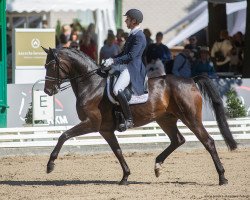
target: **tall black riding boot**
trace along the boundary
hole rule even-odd
[[[132,128],[134,124],[133,123],[132,115],[130,109],[127,99],[123,91],[119,90],[118,93],[117,98],[119,102],[123,112],[125,120],[125,123],[124,124],[120,124],[119,127],[120,130],[124,130],[124,131],[129,128]]]

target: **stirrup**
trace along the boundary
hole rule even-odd
[[[127,129],[129,128],[133,128],[134,127],[133,120],[130,119],[125,121]]]
[[[125,131],[130,128],[133,128],[134,125],[132,120],[128,119],[130,120],[125,120],[125,123],[123,123],[119,124],[118,129],[118,131],[122,132]]]

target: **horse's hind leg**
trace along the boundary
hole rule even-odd
[[[167,115],[163,117],[160,117],[162,118],[156,120],[156,121],[162,129],[168,136],[171,142],[169,146],[160,154],[156,157],[155,166],[155,173],[156,177],[159,177],[161,168],[161,165],[168,156],[176,149],[184,143],[185,143],[185,139],[184,138],[179,131],[177,127],[177,118],[173,116],[169,116]]]
[[[123,170],[123,177],[119,184],[122,185],[126,185],[128,184],[127,180],[129,175],[130,175],[130,170],[123,156],[122,151],[117,140],[116,135],[115,137],[114,132],[100,132],[101,136],[102,135],[109,145],[117,158],[118,159]]]
[[[227,184],[228,182],[224,175],[225,171],[223,167],[219,157],[216,149],[214,140],[208,133],[201,122],[193,123],[195,120],[196,119],[191,119],[192,123],[191,124],[187,124],[187,125],[190,129],[197,137],[199,139],[206,149],[210,154],[212,158],[216,168],[217,172],[219,176],[219,185]],[[190,123],[190,121],[188,122]]]

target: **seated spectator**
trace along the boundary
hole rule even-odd
[[[156,59],[158,60],[153,61],[150,63],[146,65],[146,70],[148,78],[152,78],[166,75],[164,66],[161,60],[160,59]]]
[[[191,77],[191,69],[192,59],[194,55],[194,51],[193,53],[192,50],[188,49],[185,48],[185,49],[175,57],[173,65],[172,74],[174,74],[174,75],[187,78]]]
[[[96,43],[92,40],[91,39],[91,35],[87,33],[86,32],[83,36],[83,37],[80,43],[80,50],[91,58],[95,61],[97,62],[97,47]]]
[[[79,44],[75,41],[71,41],[70,44],[69,48],[70,46],[70,48],[74,48],[78,50],[79,50]]]
[[[152,35],[149,29],[147,28],[146,27],[143,31],[144,34],[146,39],[146,45],[145,49],[143,53],[143,62],[145,66],[147,63],[147,58],[146,53],[148,49],[148,46],[151,44],[153,44],[153,40],[151,39],[151,35]]]
[[[104,59],[112,58],[113,57],[117,55],[121,52],[120,48],[115,42],[115,36],[112,34],[108,34],[108,36],[106,40],[106,42],[102,48],[101,48],[100,52],[99,63],[101,64]]]
[[[71,33],[71,31],[72,31],[70,26],[68,25],[63,25],[61,31],[62,34],[65,35],[65,36],[67,40],[68,41],[69,41]]]
[[[212,61],[210,60],[209,49],[208,47],[201,47],[200,50],[200,55],[199,57],[192,67],[192,77],[199,75],[203,75],[207,76],[211,78],[215,78],[216,76],[216,74],[213,65]]]
[[[125,42],[129,36],[129,33],[128,32],[124,32],[122,35],[122,36],[124,40],[124,44],[123,44],[124,46]]]
[[[236,47],[235,46],[231,49],[230,54],[230,61],[229,66],[230,64],[229,71],[232,72],[236,73],[240,73],[242,72],[242,68],[243,60],[242,60],[240,55],[238,53],[240,52],[238,52]]]
[[[198,46],[197,45],[197,41],[198,43],[197,37],[193,35],[194,36],[192,36],[188,39],[189,43],[190,44],[185,45],[185,47],[183,48],[192,50],[193,53],[194,51],[193,63],[197,58],[198,60],[200,47]]]
[[[229,66],[231,58],[230,59],[230,54],[231,50],[233,47],[230,41],[229,42],[229,38],[227,30],[223,30],[221,31],[220,32],[220,37],[213,45],[211,52],[211,56],[214,63],[216,72],[229,72]]]
[[[233,37],[233,39],[232,43],[233,47],[230,54],[231,59],[230,62],[230,71],[237,73],[242,73],[243,63],[243,55],[245,43],[244,42],[244,37],[242,33],[241,32],[237,32]]]
[[[162,44],[163,36],[164,35],[160,32],[159,31],[156,35],[156,43],[150,44],[147,49],[146,54],[146,62],[149,63],[154,62],[158,59],[160,59],[165,66],[165,63],[171,59],[171,53],[169,49],[166,45]]]
[[[75,42],[77,42],[79,44],[78,32],[76,31],[72,31],[71,35],[70,36],[70,41]]]
[[[122,29],[117,29],[116,39],[115,42],[120,48],[121,50],[125,42],[124,41],[123,36],[124,30]]]
[[[68,25],[63,25],[61,28],[61,34],[59,36],[59,42],[57,46],[57,48],[65,47],[69,47],[70,43],[71,27]]]
[[[60,43],[59,48],[64,47],[69,47],[70,45],[70,41],[66,35],[65,34],[61,34],[60,37]]]
[[[46,28],[44,29],[48,28],[48,21],[46,20],[42,20],[42,28]]]

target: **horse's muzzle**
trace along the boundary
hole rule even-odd
[[[47,88],[44,88],[44,92],[48,95],[51,96],[55,94],[56,93],[55,90]]]

